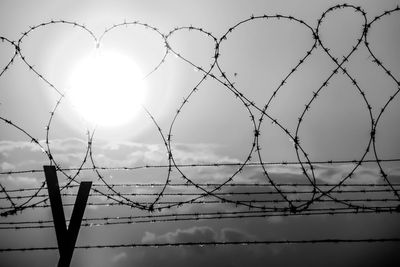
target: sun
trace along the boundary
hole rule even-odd
[[[111,51],[97,48],[94,52],[77,64],[73,70],[70,77],[70,87],[67,95],[75,110],[88,122],[97,126],[107,126],[105,127],[119,126],[130,122],[138,113],[141,108],[146,95],[146,91],[144,77],[137,65],[128,57],[115,51]]]

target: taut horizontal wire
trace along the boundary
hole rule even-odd
[[[267,219],[271,217],[288,217],[311,216],[326,216],[370,214],[392,214],[399,213],[399,208],[386,208],[379,210],[360,210],[336,209],[309,211],[299,213],[255,211],[245,212],[231,212],[209,213],[177,214],[153,216],[129,216],[115,217],[93,218],[87,218],[83,219],[84,223],[82,223],[82,227],[93,227],[119,225],[124,225],[144,223],[161,223],[170,222],[189,221],[212,220],[232,219],[263,218]],[[4,223],[0,223],[0,230],[13,230],[36,229],[46,229],[54,227],[51,220],[45,220],[41,221],[25,221]]]
[[[308,162],[304,161],[296,161],[264,162],[249,162],[245,163],[241,162],[234,163],[230,162],[202,163],[186,164],[176,164],[176,167],[182,168],[205,167],[218,167],[241,166],[255,166],[255,167],[263,165],[265,166],[272,165],[281,165],[285,166],[288,165],[313,164],[355,164],[359,161],[355,160],[326,160],[324,161],[312,161]],[[74,168],[60,168],[59,171],[92,171],[96,169],[99,170],[111,170],[109,171],[127,170],[127,171],[143,169],[162,168],[169,168],[171,165],[140,165],[142,166],[124,167],[112,167],[98,166],[94,167]],[[43,169],[31,169],[29,170],[15,170],[1,171],[0,175],[10,175],[14,174],[35,173],[44,173]],[[393,158],[391,159],[379,159],[378,162],[400,162],[400,158]],[[363,160],[363,163],[376,163],[377,160],[370,159],[368,160]]]
[[[182,247],[195,246],[199,247],[210,246],[242,245],[268,245],[291,244],[328,244],[351,243],[367,243],[390,242],[400,242],[400,238],[375,238],[353,239],[343,239],[335,238],[319,239],[297,240],[256,240],[252,241],[247,240],[241,241],[224,241],[202,242],[192,242],[170,243],[139,243],[119,244],[97,245],[79,245],[74,248],[79,249],[93,249],[116,248],[149,248],[172,247]],[[53,250],[57,250],[59,247],[50,246],[48,247],[37,247],[15,248],[1,248],[0,252],[15,252],[34,251]]]

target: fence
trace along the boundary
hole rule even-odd
[[[22,126],[0,115],[3,126],[14,128],[21,133],[44,153],[50,162],[68,181],[61,186],[61,195],[68,200],[76,198],[79,185],[77,177],[93,171],[98,179],[98,183],[93,184],[88,205],[110,207],[119,206],[145,212],[139,215],[119,216],[113,215],[83,218],[82,227],[105,227],[111,225],[119,225],[160,222],[260,218],[278,216],[301,216],[382,213],[398,213],[400,209],[399,183],[394,183],[385,169],[384,163],[398,163],[400,158],[385,158],[377,153],[376,138],[382,116],[394,102],[400,90],[400,82],[395,76],[374,53],[369,42],[369,34],[376,24],[400,11],[399,7],[389,10],[369,21],[362,8],[346,4],[330,7],[322,14],[315,28],[299,18],[283,15],[267,15],[253,16],[232,26],[220,38],[204,29],[196,27],[178,27],[165,34],[155,27],[138,21],[120,23],[107,28],[99,37],[85,25],[70,21],[54,20],[31,27],[16,42],[1,36],[1,41],[11,46],[15,53],[0,73],[0,78],[8,71],[16,60],[22,60],[35,75],[49,86],[59,95],[59,99],[51,113],[46,128],[46,139],[42,142]],[[33,32],[51,25],[67,25],[87,33],[99,48],[104,36],[120,27],[139,27],[160,36],[165,48],[165,54],[155,68],[148,73],[147,77],[153,76],[172,54],[200,72],[203,76],[184,98],[167,129],[162,129],[151,112],[146,110],[165,147],[168,164],[162,165],[122,166],[118,167],[100,166],[95,162],[92,146],[95,137],[94,133],[88,134],[86,154],[80,165],[75,168],[64,168],[55,159],[51,150],[50,132],[53,128],[53,119],[65,97],[61,90],[37,70],[24,55],[22,44]],[[296,65],[287,73],[264,105],[260,106],[238,89],[218,62],[223,51],[223,43],[242,25],[262,21],[270,22],[276,20],[298,25],[308,30],[313,43]],[[248,155],[243,162],[220,162],[181,164],[175,160],[173,145],[174,127],[176,122],[206,79],[211,79],[222,86],[239,100],[248,113],[252,127],[252,140]],[[360,98],[370,122],[369,140],[360,158],[354,159],[312,161],[299,136],[304,120],[332,79],[339,74],[350,81]],[[317,50],[326,54],[335,66],[331,73],[312,94],[299,117],[295,131],[291,131],[269,113],[270,105],[283,90],[291,78]],[[319,33],[326,17],[339,10],[352,10],[364,21],[359,36],[349,53],[340,58],[333,56]],[[382,106],[374,108],[361,85],[345,67],[360,48],[367,49],[371,59],[376,65],[376,71],[383,72],[393,85],[393,92]],[[28,209],[49,208],[46,182],[39,187],[9,189],[0,183],[1,217],[8,217],[23,213]],[[195,31],[214,41],[214,52],[213,61],[209,68],[202,68],[174,50],[169,41],[174,34],[183,31]],[[398,237],[387,238],[283,240],[248,240],[237,242],[203,242],[143,244],[139,243],[124,244],[82,245],[76,248],[92,248],[186,246],[251,244],[369,242],[399,241]],[[292,141],[297,161],[284,162],[265,162],[260,152],[262,148],[260,141],[262,135],[261,128],[266,122],[270,122],[284,135]],[[167,171],[164,183],[110,183],[104,176],[103,171],[130,171],[143,169],[162,169]],[[185,169],[223,168],[228,167],[236,170],[221,183],[200,183],[185,173]],[[269,166],[294,167],[299,169],[308,183],[282,183],[273,178],[268,170]],[[322,166],[333,166],[350,163],[352,169],[336,183],[318,183],[318,169]],[[36,220],[14,221],[7,220],[0,223],[0,230],[43,229],[53,227],[53,220]],[[376,164],[383,183],[353,183],[352,179],[363,164]],[[239,175],[251,167],[260,167],[266,182],[249,182],[235,181]],[[180,212],[181,206],[217,206],[224,212]],[[42,168],[32,169],[1,171],[0,176],[43,173]],[[56,250],[58,247],[1,248],[0,252],[39,250]],[[172,182],[174,174],[179,176],[182,182]],[[70,201],[66,201],[65,207],[75,205]],[[374,115],[372,109],[380,110]],[[372,154],[375,158],[367,158]]]

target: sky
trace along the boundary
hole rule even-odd
[[[343,1],[208,1],[19,1],[2,0],[0,4],[0,36],[19,44],[21,53],[0,77],[0,212],[12,209],[12,204],[20,205],[44,183],[43,165],[49,165],[49,154],[60,169],[86,167],[90,170],[57,172],[61,185],[77,174],[77,182],[89,180],[95,183],[84,218],[109,218],[84,222],[76,245],[177,243],[186,242],[234,242],[238,241],[382,238],[399,238],[399,213],[382,213],[298,216],[274,216],[246,218],[182,220],[150,223],[147,219],[157,215],[202,214],[213,212],[259,212],[263,206],[285,208],[288,200],[306,200],[313,197],[310,192],[282,193],[287,190],[312,190],[311,181],[326,189],[344,183],[338,190],[359,190],[362,184],[375,184],[370,189],[390,189],[387,182],[399,183],[400,169],[398,161],[376,163],[376,159],[400,159],[399,97],[400,61],[399,10],[372,23],[367,35],[369,46],[363,40],[363,24],[400,5],[400,1],[347,1],[350,5],[360,6],[366,13],[365,18],[351,7],[332,10],[318,23],[325,11]],[[196,246],[83,249],[75,249],[71,266],[241,266],[378,266],[396,266],[396,243],[385,243]],[[97,112],[92,104],[100,100],[100,93],[90,94],[84,106],[93,112],[111,114],[111,125],[94,124],[77,107],[73,99],[73,77],[82,62],[98,50],[116,52],[134,63],[144,76],[143,108],[137,109],[121,125],[116,122],[128,112],[116,113],[128,99],[112,105],[113,95],[108,95]],[[54,228],[14,229],[12,222],[52,220],[50,208],[45,201],[37,207],[24,209],[15,215],[0,217],[0,249],[57,246]],[[0,253],[0,266],[54,266],[58,260],[58,250]],[[333,198],[352,199],[346,204],[386,207],[399,205],[399,196],[390,191],[333,194]],[[217,191],[231,201],[222,202],[216,196],[204,196],[194,203],[168,207],[168,203],[185,202],[211,188],[192,186],[207,183],[224,185]],[[0,44],[0,72],[8,63],[16,50],[10,43],[3,40]],[[76,186],[62,191],[66,218],[70,217],[77,190]],[[317,162],[304,174],[300,164],[283,164],[243,166],[237,163],[272,162],[276,163],[295,162],[299,160]],[[118,62],[110,62],[106,73],[112,86],[123,80],[111,73],[125,73]],[[115,205],[121,194],[125,194],[124,203],[156,203],[154,213],[126,205]],[[315,201],[306,209],[346,207],[344,203]],[[163,187],[136,185],[142,183],[164,184],[167,179],[171,184],[188,182],[189,186],[166,186],[163,197],[156,199]],[[145,216],[145,222],[112,224],[130,216]],[[47,191],[41,189],[28,205],[46,199]],[[291,186],[274,188],[271,183],[309,184],[302,188]],[[292,16],[302,23],[284,18],[258,18],[264,15]],[[76,23],[84,27],[59,22],[35,28],[54,19]],[[317,30],[320,41],[314,49],[313,31]],[[223,166],[185,167],[181,165],[216,164]],[[371,143],[371,125],[375,123],[375,142]],[[262,186],[228,186],[235,183],[258,184]],[[337,68],[332,58],[337,58],[346,72]],[[92,171],[93,166],[119,169]],[[129,184],[108,189],[104,184]],[[181,166],[148,168],[142,166],[167,166],[170,164]],[[296,151],[294,136],[302,147]],[[329,161],[346,161],[338,164],[321,163]],[[219,42],[217,55],[213,36]],[[211,76],[203,78],[212,65]],[[387,71],[375,63],[378,58]],[[380,198],[385,201],[365,201]],[[7,199],[7,195],[14,197],[12,202]],[[381,177],[382,170],[388,180]]]

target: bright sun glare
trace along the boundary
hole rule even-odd
[[[118,126],[126,123],[132,120],[137,114],[140,109],[145,97],[145,88],[144,77],[142,73],[135,63],[127,57],[113,51],[105,51],[101,49],[96,49],[93,53],[78,64],[72,73],[70,88],[68,95],[72,104],[81,116],[90,123],[101,126]]]

